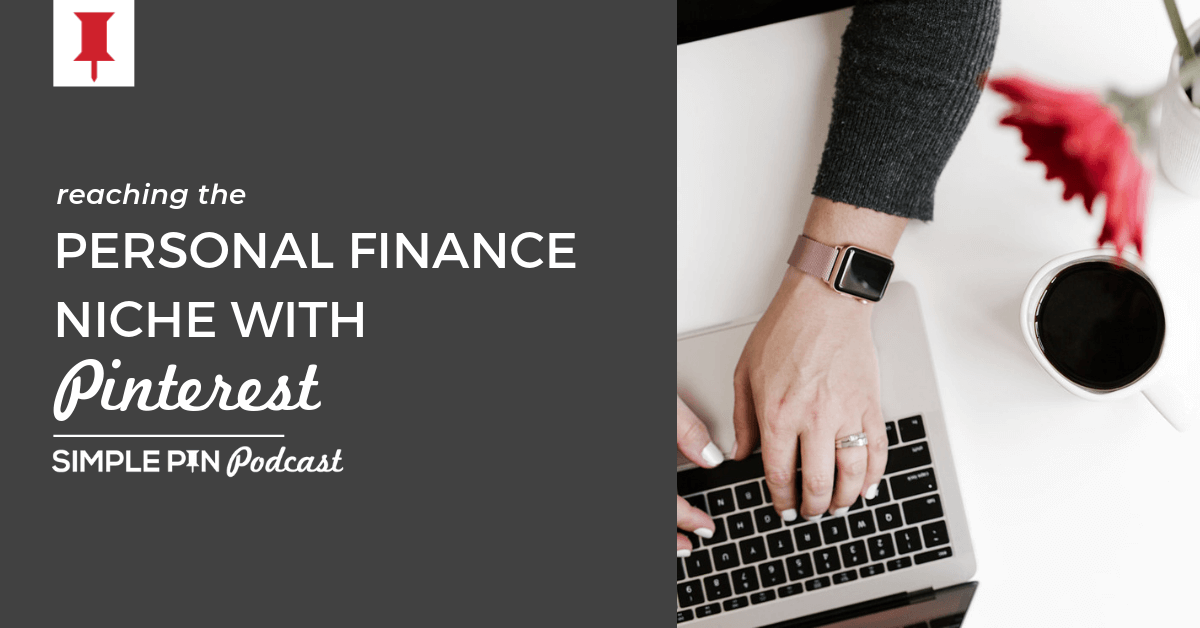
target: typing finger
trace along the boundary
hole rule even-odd
[[[737,460],[741,460],[751,454],[758,440],[759,432],[753,397],[748,374],[745,370],[739,367],[735,372],[734,381],[734,422],[736,441],[732,457]]]
[[[863,427],[868,439],[867,452],[868,456],[867,469],[864,481],[863,495],[866,500],[874,499],[878,493],[879,484],[882,478],[886,467],[888,453],[886,432],[883,420],[877,406],[863,417]]]
[[[806,520],[813,521],[820,519],[829,507],[833,491],[835,462],[834,447],[834,430],[817,428],[800,434],[801,478],[801,502],[800,513]]]
[[[711,440],[708,432],[704,424],[686,404],[677,396],[677,446],[684,456],[697,465],[708,468],[714,467],[720,464],[724,459],[723,453]]]
[[[835,450],[837,466],[836,484],[830,506],[830,510],[833,515],[839,517],[846,515],[855,501],[861,494],[866,473],[868,460],[868,453],[866,447],[849,447]],[[838,435],[835,440],[857,433],[862,430],[853,431],[844,428]]]
[[[691,532],[702,538],[711,538],[715,527],[714,523],[710,516],[702,510],[694,507],[681,497],[677,496],[677,527],[682,530]]]
[[[762,459],[767,486],[775,508],[785,522],[793,521],[797,518],[795,477],[796,473],[797,438],[794,432],[786,431],[784,432],[764,432],[762,440]]]
[[[690,556],[691,550],[694,549],[690,540],[682,533],[677,533],[677,557],[684,558]]]

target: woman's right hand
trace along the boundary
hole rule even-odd
[[[677,395],[677,448],[684,456],[697,465],[706,468],[713,468],[725,460],[719,448],[712,442],[705,426]],[[711,517],[702,510],[694,507],[682,497],[677,495],[677,529],[691,532],[702,538],[712,538],[715,526]],[[677,532],[677,557],[687,557],[693,548],[690,540],[681,532]]]
[[[870,327],[871,306],[838,294],[817,279],[790,267],[777,295],[752,332],[735,372],[735,400],[734,422],[738,445],[733,457],[739,460],[749,455],[761,440],[763,468],[773,504],[786,523],[801,517],[813,522],[827,512],[839,517],[845,515],[857,498],[874,499],[887,461],[887,437],[880,409],[878,367]],[[866,434],[867,446],[836,449],[838,439],[861,433]],[[801,473],[797,476],[798,448]]]
[[[784,521],[819,519],[826,512],[842,517],[859,497],[874,498],[887,463],[887,437],[881,412],[878,366],[871,330],[871,305],[835,292],[825,281],[788,266],[781,286],[751,335],[734,374],[735,395],[734,422],[737,445],[733,459],[744,459],[760,441],[766,481],[775,507]],[[817,196],[809,211],[803,233],[816,241],[839,246],[850,243],[891,257],[908,220]],[[868,446],[836,449],[838,439],[865,432]],[[797,446],[802,470],[797,483]]]

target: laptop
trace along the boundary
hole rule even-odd
[[[742,462],[729,459],[734,441],[732,373],[756,320],[745,320],[680,335],[677,341],[677,388],[681,397],[706,424],[714,442],[728,458],[716,469],[703,469],[677,456],[677,493],[712,516],[717,526],[712,539],[691,538],[694,548],[690,556],[677,559],[677,622],[698,628],[787,627],[949,628],[961,625],[974,592],[975,561],[916,289],[910,283],[894,281],[873,311],[872,329],[879,360],[882,410],[889,439],[889,460],[876,500],[859,499],[845,517],[783,523],[775,513],[765,486],[761,457],[757,452]]]

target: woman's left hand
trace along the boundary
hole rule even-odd
[[[719,448],[712,442],[705,426],[677,395],[677,446],[679,451],[692,462],[704,468],[713,468],[725,460]],[[708,514],[688,503],[683,497],[677,496],[677,528],[693,533],[702,538],[712,538],[716,525]],[[677,557],[687,557],[693,548],[690,540],[681,532],[677,532]]]

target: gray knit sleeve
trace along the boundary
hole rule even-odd
[[[1000,0],[865,0],[857,3],[843,38],[831,123],[813,193],[817,196],[904,217],[932,220],[934,188],[980,97],[980,79],[990,65],[999,28]]]

